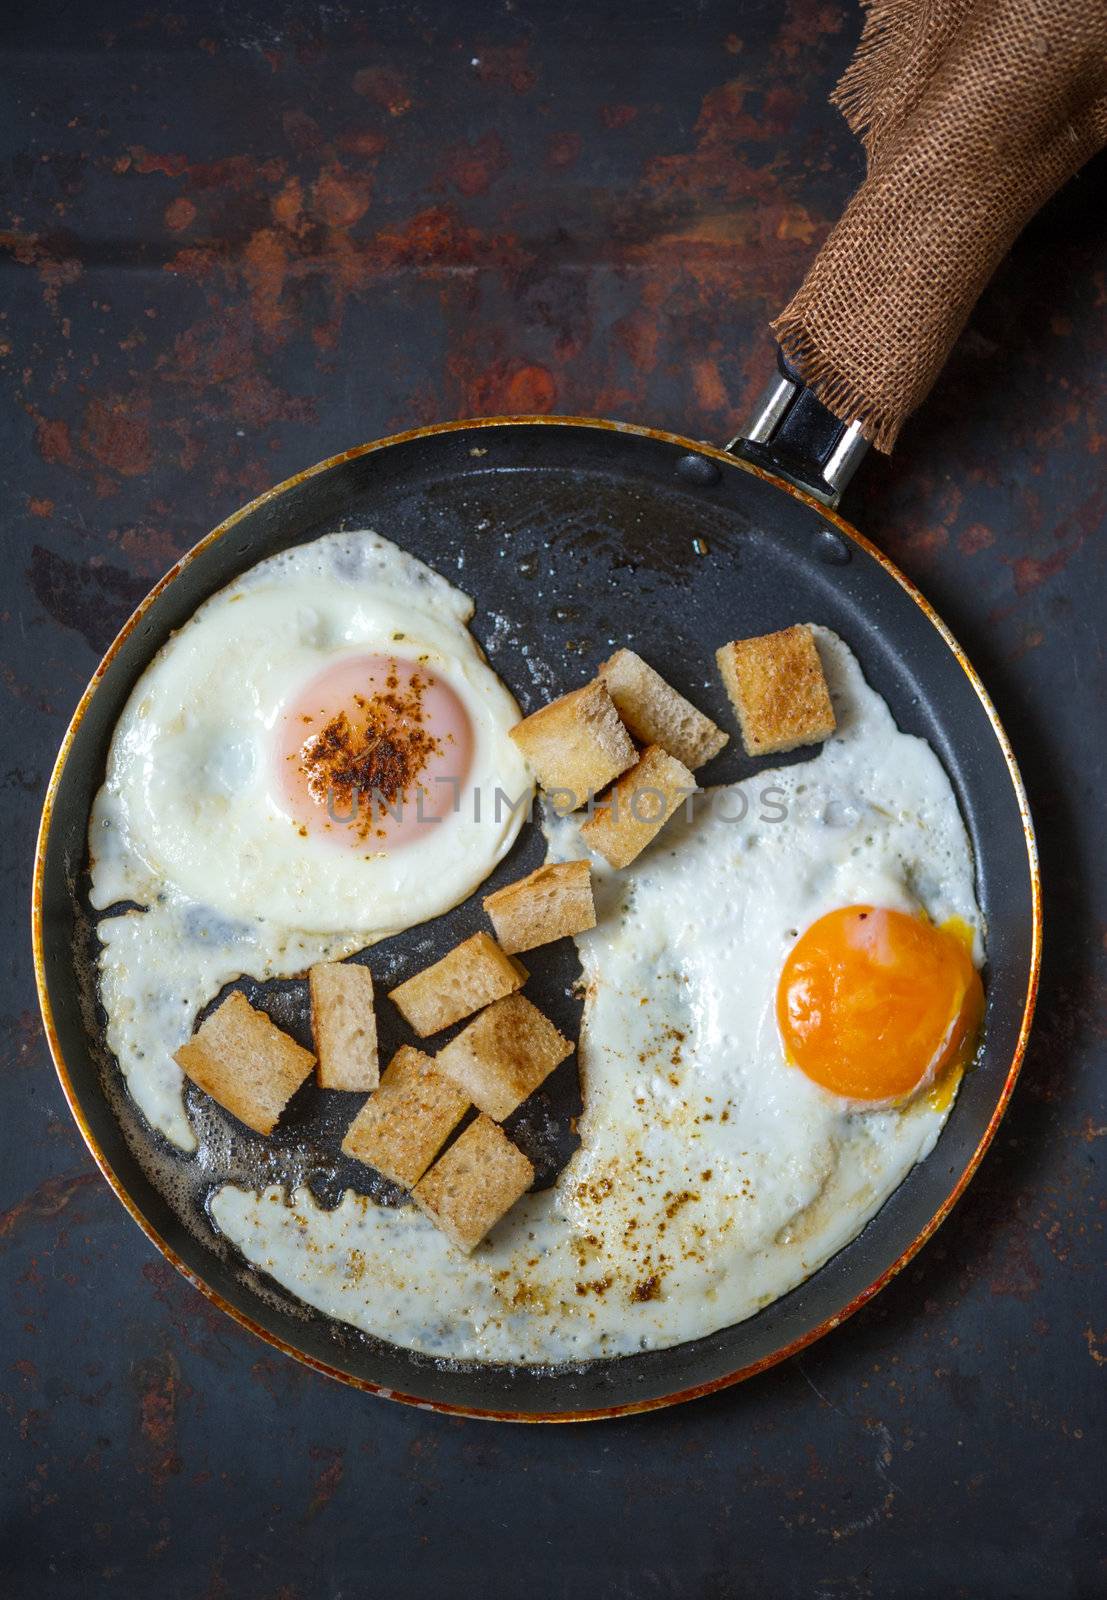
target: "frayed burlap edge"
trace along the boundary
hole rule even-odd
[[[859,422],[864,436],[879,452],[890,453],[903,420],[897,411],[889,411],[872,403],[851,377],[841,371],[834,358],[825,354],[806,325],[803,314],[789,308],[769,325],[785,356],[802,375],[806,386],[833,415],[844,421]]]
[[[866,15],[858,48],[830,98],[865,148],[870,181],[885,164],[892,174],[898,158],[898,135],[926,93],[929,83],[979,20],[986,0],[861,0]],[[799,291],[771,326],[786,356],[795,364],[811,391],[842,421],[859,422],[866,437],[882,452],[890,451],[907,416],[925,397],[942,363],[938,361],[924,381],[915,381],[912,394],[876,395],[866,373],[849,374],[849,350],[833,354],[833,333],[811,314],[811,291],[835,250],[858,249],[856,221],[847,214],[830,235]],[[1029,210],[1014,203],[1008,247],[1031,213],[1107,140],[1107,99],[1088,95],[1087,72],[1080,80],[1075,60],[1073,85],[1081,81],[1080,100],[1059,112],[1058,133],[1071,153],[1057,168],[1058,146],[1043,167],[1053,169],[1036,194]],[[1101,0],[1041,0],[1041,15],[1059,7],[1081,34],[1085,49],[1104,33],[1107,10],[1100,11]],[[998,253],[984,274],[966,273],[971,295],[958,306],[948,305],[942,360],[967,321],[973,302],[999,259]],[[1098,57],[1105,62],[1105,75],[1099,78],[1099,96],[1107,85],[1107,46]],[[1011,104],[1012,122],[1017,124],[1021,106]]]

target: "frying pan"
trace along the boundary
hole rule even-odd
[[[1027,1041],[1040,959],[1040,901],[1033,830],[1014,756],[982,684],[942,621],[894,565],[829,507],[862,450],[784,365],[745,441],[723,450],[655,430],[586,418],[492,418],[407,432],[336,456],[266,492],[208,535],[150,593],[107,652],[66,733],[44,804],[34,882],[34,947],[41,1008],[56,1068],[75,1120],[104,1175],[147,1236],[202,1293],[272,1345],[353,1386],[437,1409],[487,1417],[563,1421],[614,1416],[689,1399],[743,1379],[810,1343],[863,1305],[929,1238],[967,1185],[1007,1105]],[[712,651],[722,641],[813,619],[844,637],[903,729],[928,739],[950,776],[975,850],[978,896],[988,926],[987,1016],[979,1064],[966,1076],[939,1142],[856,1239],[799,1287],[743,1323],[674,1348],[553,1369],[455,1363],[403,1351],[310,1310],[247,1264],[212,1230],[203,1203],[207,1190],[227,1172],[245,1182],[261,1170],[260,1142],[225,1117],[202,1137],[198,1157],[182,1157],[141,1122],[106,1046],[90,968],[96,939],[84,887],[90,805],[103,777],[111,732],[134,684],[159,649],[207,597],[265,556],[344,527],[371,526],[463,586],[478,602],[472,630],[526,712],[589,677],[614,644],[628,643],[725,725],[731,721],[722,689],[704,691]],[[265,1174],[307,1179],[325,1202],[346,1184],[373,1185],[334,1157],[350,1107],[310,1084],[295,1098],[265,1159]],[[513,1130],[548,1182],[563,1158],[576,1084],[572,1061],[549,1080],[540,1117]],[[565,1025],[574,956],[558,947],[534,952],[536,999]],[[479,926],[479,896],[430,924],[435,955]],[[414,932],[373,948],[373,968],[385,984],[428,959],[411,960]],[[529,823],[491,883],[507,882],[542,859],[541,834]],[[293,1033],[305,1029],[302,984],[255,995]],[[757,770],[733,741],[699,776],[704,783],[731,782]]]

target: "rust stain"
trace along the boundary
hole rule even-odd
[[[518,44],[507,46],[478,46],[475,56],[477,78],[483,84],[496,87],[509,87],[516,95],[526,95],[533,89],[537,81],[537,75],[529,61],[529,44],[525,41]]]
[[[31,497],[28,502],[28,509],[31,515],[40,519],[48,519],[53,515],[55,507],[54,500],[43,497]]]
[[[64,256],[56,258],[45,257],[39,260],[37,267],[37,273],[42,289],[44,302],[53,314],[58,312],[60,292],[63,288],[76,282],[83,276],[83,264],[77,258]]]
[[[376,131],[356,128],[339,135],[336,146],[344,152],[364,158],[376,158],[387,148],[388,142],[384,134]]]
[[[0,1060],[5,1068],[18,1067],[36,1056],[41,1042],[41,1032],[37,1016],[29,1010],[25,1010],[6,1020],[3,1026],[3,1044]],[[27,793],[34,793],[38,787],[37,778],[12,772],[5,783],[4,787],[13,787],[17,784]]]
[[[150,508],[166,520],[159,523],[144,520],[112,532],[109,536],[126,560],[128,570],[151,580],[165,572],[183,553],[185,542],[178,531],[171,511],[161,502]]]
[[[551,136],[548,144],[546,162],[549,167],[556,170],[563,170],[573,165],[579,158],[583,148],[583,139],[579,133],[572,131],[562,131]]]
[[[282,303],[288,264],[288,247],[280,231],[266,228],[252,234],[244,252],[242,272],[250,298],[252,314],[257,325],[265,334],[276,335],[282,331],[286,319]]]
[[[282,113],[281,122],[283,131],[297,155],[309,157],[315,154],[324,144],[323,133],[317,121],[302,107],[288,109]]]
[[[321,1464],[316,1477],[311,1499],[307,1509],[306,1520],[313,1519],[331,1503],[341,1483],[344,1473],[344,1449],[315,1446],[309,1450],[310,1459]]]
[[[190,227],[197,217],[197,208],[193,201],[184,196],[179,196],[169,203],[164,212],[164,220],[170,231],[177,232],[182,231]]]
[[[1017,558],[1012,565],[1013,578],[1016,592],[1019,596],[1023,596],[1063,570],[1068,558],[1069,551],[1062,549],[1045,558],[1029,556]]]
[[[38,415],[32,410],[31,414],[35,423],[36,447],[43,460],[50,465],[74,465],[75,459],[68,423],[62,419],[49,419]]]
[[[495,130],[470,143],[463,143],[455,147],[445,160],[444,175],[463,196],[469,198],[484,194],[508,166],[508,152],[500,135]]]
[[[985,525],[980,523],[973,523],[960,534],[958,541],[958,547],[961,553],[968,556],[976,555],[989,548],[995,543],[995,533]]]
[[[25,266],[35,266],[40,258],[39,247],[39,238],[37,234],[28,234],[15,230],[0,231],[0,250],[6,251],[18,263]]]
[[[259,163],[253,156],[237,153],[208,162],[188,164],[186,169],[189,187],[194,191],[225,189],[253,192],[259,184],[275,184],[283,178],[285,171],[284,163],[278,159],[272,159]]]
[[[412,108],[413,102],[403,76],[396,70],[385,67],[374,67],[358,70],[353,79],[353,87],[356,94],[367,98],[394,118],[404,117]]]
[[[727,389],[716,360],[711,357],[705,357],[692,361],[693,380],[697,402],[706,414],[721,414],[730,410],[730,401]]]
[[[148,419],[135,409],[135,402],[118,396],[97,396],[92,398],[87,407],[81,437],[82,448],[99,464],[123,476],[140,476],[149,472],[153,463],[153,448]]]
[[[630,125],[638,117],[638,108],[632,104],[622,103],[614,103],[601,105],[600,114],[601,120],[605,128],[612,131],[624,128]]]
[[[998,1297],[1007,1297],[1026,1302],[1040,1289],[1042,1273],[1032,1254],[1028,1235],[1020,1234],[1009,1238],[1004,1242],[1004,1256],[998,1268],[990,1280],[989,1287],[992,1294]]]
[[[130,146],[127,165],[141,175],[158,174],[171,177],[179,177],[189,169],[189,161],[185,155],[178,153],[160,153],[152,152],[140,145]]]
[[[138,1362],[133,1375],[138,1391],[138,1420],[141,1470],[150,1478],[156,1491],[162,1490],[170,1477],[180,1474],[181,1462],[177,1447],[178,1409],[183,1393],[179,1366],[171,1350]]]
[[[0,1239],[7,1238],[25,1222],[46,1220],[57,1216],[85,1189],[98,1185],[98,1176],[94,1171],[45,1180],[15,1205],[0,1214]]]
[[[303,186],[298,176],[291,176],[271,201],[271,209],[274,221],[287,230],[297,233],[299,229],[303,207]]]
[[[1032,651],[1040,647],[1045,639],[1045,633],[1040,629],[1030,629],[1025,632],[1020,643],[1008,652],[1008,660],[1017,661]]]
[[[1056,547],[1046,556],[1026,554],[1010,561],[1016,596],[1021,598],[1065,570],[1071,559],[1080,552],[1090,538],[1097,537],[1107,517],[1107,486],[1098,483],[1096,488],[1081,501],[1064,521],[1051,531]]]
[[[457,384],[462,408],[476,414],[491,412],[540,415],[552,412],[556,403],[557,389],[555,376],[544,366],[536,363],[526,364],[507,358],[497,358],[484,362],[468,347],[458,346],[447,360],[449,374]]]
[[[207,1353],[221,1341],[226,1331],[226,1321],[204,1296],[195,1295],[177,1273],[161,1258],[142,1265],[142,1278],[151,1288],[155,1300],[163,1307],[175,1337],[186,1347],[199,1353]]]
[[[371,194],[371,183],[366,175],[353,176],[336,163],[322,171],[313,188],[313,204],[315,212],[331,227],[342,229],[351,227],[359,221],[369,209]]]

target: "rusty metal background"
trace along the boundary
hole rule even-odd
[[[139,5],[43,6],[0,23],[4,147],[0,202],[0,471],[4,475],[5,949],[0,1207],[0,1569],[5,1593],[84,1597],[113,1589],[253,1598],[479,1586],[490,1595],[1098,1595],[1107,1585],[1100,1463],[1107,1334],[1103,1287],[1104,955],[1107,874],[1099,855],[1102,803],[1107,171],[1095,166],[1035,223],[984,299],[939,390],[891,463],[869,463],[847,509],[922,584],[977,660],[1016,743],[1039,823],[1047,894],[1047,962],[1037,1032],[1012,1111],[970,1194],[927,1252],[837,1337],[738,1392],[647,1420],[552,1432],[491,1429],[364,1401],[269,1354],[209,1308],[146,1247],[93,1171],[53,1080],[35,1016],[25,916],[33,825],[54,746],[100,650],[153,579],[209,526],[264,484],[361,439],[457,413],[603,411],[718,440],[738,421],[770,358],[763,331],[857,178],[860,158],[823,97],[856,38],[857,15],[835,3],[570,6],[561,2],[325,7],[247,2],[152,12]]]

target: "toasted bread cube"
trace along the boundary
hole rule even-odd
[[[468,1254],[529,1188],[535,1177],[533,1165],[493,1121],[480,1115],[461,1135],[414,1188],[413,1197],[420,1209],[440,1228],[461,1252]]]
[[[188,1078],[244,1124],[260,1134],[269,1136],[286,1105],[314,1067],[316,1058],[276,1026],[264,1012],[254,1009],[240,991],[235,990],[204,1020],[191,1039],[175,1051],[174,1058]]]
[[[309,971],[309,980],[313,1036],[318,1057],[316,1072],[319,1087],[363,1092],[375,1088],[380,1080],[372,976],[367,966],[342,962],[315,964]]]
[[[500,948],[491,936],[481,930],[438,961],[390,991],[390,997],[406,1020],[420,1037],[427,1037],[523,986],[528,976],[526,968]]]
[[[834,733],[836,721],[816,643],[809,625],[801,624],[767,635],[731,642],[718,649],[716,657],[723,681],[735,709],[747,753],[753,756],[784,752],[803,745],[821,742]]]
[[[512,953],[526,950],[593,928],[596,921],[589,864],[586,859],[567,862],[546,864],[523,878],[485,897],[482,903],[492,922],[501,948]]]
[[[654,744],[646,750],[635,767],[620,779],[605,802],[579,830],[589,847],[605,857],[613,867],[622,868],[635,859],[696,787],[695,778],[683,763]]]
[[[636,761],[636,750],[605,685],[597,679],[540,709],[511,729],[511,736],[525,756],[540,786],[555,798],[559,812],[576,810]]]
[[[646,746],[656,744],[694,771],[718,753],[728,741],[729,736],[674,689],[636,653],[625,648],[619,650],[599,667],[599,677],[607,687],[620,718],[634,737]]]
[[[546,1016],[525,997],[516,993],[488,1007],[438,1053],[434,1064],[463,1090],[478,1109],[500,1122],[513,1112],[573,1050],[573,1044],[564,1038]]]
[[[348,1128],[341,1147],[344,1153],[376,1169],[391,1181],[411,1190],[416,1185],[468,1108],[470,1102],[451,1080],[438,1071],[429,1056],[406,1044],[398,1050],[382,1076],[378,1090],[369,1097]]]

